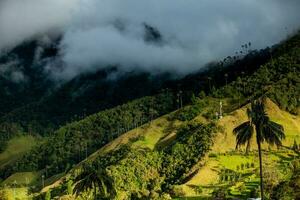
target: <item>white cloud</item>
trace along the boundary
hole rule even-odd
[[[16,83],[20,83],[26,81],[26,78],[24,74],[21,69],[23,68],[21,66],[17,66],[20,64],[16,61],[10,61],[4,64],[0,64],[0,75],[1,77]]]
[[[208,62],[225,57],[240,49],[241,44],[251,41],[253,48],[262,48],[276,43],[285,38],[287,34],[285,27],[288,27],[289,32],[298,29],[300,25],[300,0],[294,0],[283,1],[279,0],[182,0],[26,0],[6,0],[0,4],[0,48],[16,45],[39,34],[55,30],[63,31],[63,38],[60,45],[61,60],[54,62],[46,68],[59,78],[68,79],[81,73],[94,71],[112,65],[119,65],[119,71],[142,70],[154,72],[169,71],[180,73],[187,73],[198,69]],[[144,40],[144,23],[156,28],[162,36],[162,41],[159,45]],[[57,64],[59,68],[52,67]]]
[[[93,71],[108,65],[119,65],[121,71],[136,69],[150,71],[174,71],[178,73],[186,73],[198,69],[208,62],[225,57],[240,49],[241,44],[251,41],[254,48],[262,48],[278,42],[287,36],[285,27],[289,27],[289,31],[299,27],[300,23],[300,2],[296,0],[283,1],[279,0],[195,0],[125,0],[86,0],[75,14],[71,24],[64,36],[61,46],[61,51],[66,67],[58,74],[63,77],[72,77],[82,72]],[[146,23],[158,29],[163,37],[163,45],[154,45],[143,40],[144,34],[143,23]],[[116,27],[116,23],[122,24],[122,29]]]
[[[79,5],[77,0],[2,0],[0,3],[0,50],[11,48],[27,40],[30,40],[38,35],[55,33],[63,30],[67,26],[70,21],[72,15],[72,11]]]

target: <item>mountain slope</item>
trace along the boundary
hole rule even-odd
[[[161,184],[162,189],[175,196],[211,196],[213,192],[217,193],[224,191],[231,198],[237,197],[241,198],[248,197],[258,189],[257,167],[256,158],[257,154],[254,150],[249,156],[245,156],[243,152],[235,152],[235,139],[231,133],[234,126],[246,120],[245,109],[242,105],[246,105],[250,98],[255,98],[265,95],[271,98],[267,103],[268,112],[273,120],[280,122],[285,126],[287,138],[283,145],[290,147],[299,136],[299,118],[282,110],[286,110],[296,114],[299,107],[298,99],[300,95],[299,82],[299,41],[299,37],[288,42],[294,45],[287,52],[286,48],[279,54],[257,70],[253,74],[245,76],[219,89],[212,89],[212,97],[192,97],[193,104],[167,116],[165,120],[148,130],[152,131],[141,136],[136,135],[135,139],[125,139],[125,147],[118,142],[111,146],[106,146],[107,149],[118,147],[115,151],[110,151],[103,153],[101,149],[87,162],[102,162],[109,157],[117,157],[116,167],[112,167],[113,173],[124,168],[129,164],[134,168],[135,164],[130,161],[131,156],[140,156],[137,149],[148,149],[146,155],[157,160],[157,153],[162,155],[163,169],[160,173],[166,176],[167,185]],[[195,151],[194,144],[184,142],[193,140],[194,135],[190,130],[194,128],[198,131],[193,124],[201,123],[207,125],[200,125],[201,129],[207,126],[215,117],[215,112],[219,110],[219,100],[223,101],[225,113],[230,114],[219,121],[217,125],[221,127],[216,135],[214,141],[216,145],[212,147],[213,151],[199,154],[200,156],[190,157],[181,157],[186,152],[191,152]],[[298,160],[295,153],[289,149],[284,149],[280,151],[264,146],[269,152],[265,151],[264,155],[270,155],[264,162],[270,167],[278,177],[278,181],[284,180],[291,172],[291,168],[286,167],[287,161],[293,158]],[[70,172],[66,180],[75,176]],[[281,111],[272,101],[279,103]],[[110,169],[110,165],[104,164],[104,168]],[[187,168],[183,170],[178,163]],[[191,134],[182,135],[185,131]],[[169,159],[173,160],[173,164],[169,163]],[[172,123],[176,124],[172,130]],[[178,119],[187,122],[178,122]],[[233,184],[228,184],[230,179]],[[158,175],[155,179],[160,180]],[[141,160],[141,165],[145,161]],[[179,156],[174,158],[172,155]]]
[[[3,178],[23,170],[48,172],[47,177],[54,175],[49,183],[59,179],[59,181],[54,183],[53,193],[60,195],[67,194],[59,186],[65,187],[73,181],[81,166],[95,164],[99,169],[104,169],[113,180],[120,199],[133,198],[152,198],[153,195],[160,198],[170,195],[175,196],[210,196],[216,194],[225,194],[231,198],[241,198],[248,197],[256,191],[258,183],[256,158],[257,154],[254,150],[250,155],[245,156],[243,152],[235,151],[235,140],[231,132],[235,125],[246,120],[245,107],[251,100],[263,96],[269,97],[267,108],[271,118],[283,124],[287,132],[287,139],[284,144],[288,147],[297,139],[299,128],[299,118],[289,113],[297,114],[299,109],[300,83],[300,61],[299,57],[300,47],[300,34],[278,47],[276,56],[272,56],[268,63],[261,66],[252,73],[243,73],[238,71],[234,81],[219,88],[218,84],[211,86],[210,77],[201,81],[208,82],[208,97],[203,90],[199,93],[192,90],[182,91],[184,98],[191,97],[191,104],[153,121],[153,119],[182,106],[182,98],[181,93],[171,93],[167,90],[158,96],[146,97],[109,110],[103,111],[79,121],[68,124],[55,131],[52,137],[48,140],[47,144],[34,149],[12,166],[1,171]],[[291,173],[291,168],[287,166],[288,161],[298,159],[297,154],[289,149],[275,150],[264,145],[264,155],[271,155],[265,160],[266,165],[271,166],[280,181],[288,177]],[[220,101],[223,102],[224,119],[216,120],[216,114],[219,110]],[[274,105],[272,101],[279,105],[281,109]],[[89,158],[82,162],[88,155],[92,154]]]
[[[218,122],[219,125],[224,127],[225,129],[224,133],[218,137],[213,146],[212,150],[221,153],[235,150],[236,143],[235,142],[235,137],[232,132],[235,127],[247,120],[246,110],[248,106],[246,106],[233,112],[227,115]],[[271,120],[272,120],[283,125],[286,134],[286,138],[283,142],[283,145],[290,146],[294,143],[294,139],[300,139],[300,116],[294,115],[282,110],[273,102],[269,99],[267,99],[266,104],[266,110]],[[256,149],[255,141],[252,142],[252,148]]]
[[[246,108],[248,105],[229,113],[225,113],[225,116],[221,119],[217,121],[217,124],[222,127],[222,131],[216,134],[211,151],[207,153],[206,159],[202,160],[191,169],[190,174],[193,175],[189,177],[184,185],[178,186],[176,190],[180,190],[182,195],[190,196],[201,195],[195,188],[200,187],[212,187],[206,191],[208,196],[216,187],[211,186],[220,184],[221,170],[226,167],[232,170],[236,170],[236,166],[240,163],[255,163],[255,168],[259,167],[255,161],[256,154],[255,151],[256,147],[253,141],[252,148],[253,153],[249,156],[245,156],[244,152],[239,151],[235,153],[235,138],[232,133],[232,128],[246,120]],[[57,182],[43,189],[42,192],[45,192],[51,188],[53,189],[66,180],[70,179],[77,170],[85,163],[94,161],[98,158],[107,155],[112,151],[116,151],[125,145],[129,145],[130,149],[140,149],[149,148],[156,151],[162,149],[166,146],[166,140],[170,139],[169,143],[176,140],[176,134],[178,131],[179,127],[186,123],[178,120],[172,120],[175,113],[171,113],[142,126],[132,130],[124,134],[97,151],[75,167],[65,176],[64,176]],[[283,141],[284,145],[289,147],[293,145],[294,140],[300,141],[300,130],[298,125],[300,122],[300,116],[292,115],[282,110],[275,104],[271,100],[267,100],[267,111],[271,119],[280,122],[284,126],[287,135],[287,139]],[[203,116],[204,112],[202,112],[191,121],[203,122],[206,123],[210,121]],[[268,145],[263,145],[263,149],[268,149]],[[207,155],[218,155],[218,158],[209,156]],[[277,163],[279,158],[274,156],[276,160]],[[216,105],[219,100],[215,100]]]

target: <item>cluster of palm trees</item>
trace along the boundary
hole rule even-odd
[[[271,145],[281,146],[282,144],[281,142],[285,137],[283,126],[275,122],[271,121],[266,112],[265,105],[265,101],[264,97],[259,99],[251,102],[251,108],[247,108],[247,114],[249,121],[243,123],[235,128],[233,131],[236,137],[236,148],[246,144],[246,153],[250,150],[251,139],[255,137],[258,148],[259,161],[260,171],[260,177],[261,199],[263,200],[264,198],[262,167],[262,154],[261,143],[265,142]]]

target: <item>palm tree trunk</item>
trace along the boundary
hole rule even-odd
[[[257,141],[258,148],[259,158],[260,174],[260,180],[261,196],[261,200],[264,200],[263,183],[263,175],[262,162],[261,147],[260,141],[258,139]]]
[[[250,139],[247,143],[246,150],[246,155],[249,155],[249,153],[251,145],[251,141]]]
[[[95,183],[94,185],[94,199],[98,198],[97,197],[97,188]]]

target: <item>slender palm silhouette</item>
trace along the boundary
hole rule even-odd
[[[265,106],[265,99],[261,98],[261,99],[251,102],[251,108],[247,109],[247,113],[249,121],[243,123],[235,128],[233,131],[236,137],[236,148],[243,145],[247,144],[246,151],[248,152],[250,149],[250,142],[256,132],[256,140],[258,147],[259,158],[260,174],[260,178],[261,196],[262,200],[264,199],[263,183],[262,168],[262,162],[261,143],[266,142],[272,145],[282,146],[281,142],[285,137],[283,126],[270,120],[266,113]]]
[[[75,184],[73,192],[76,196],[80,195],[83,192],[85,192],[93,190],[94,199],[97,199],[97,192],[98,190],[98,194],[102,197],[111,197],[115,195],[115,191],[113,186],[113,182],[112,178],[108,175],[106,170],[104,169],[98,169],[98,167],[93,164],[89,165],[90,164],[86,164],[85,166],[84,164],[82,171],[75,179]]]

